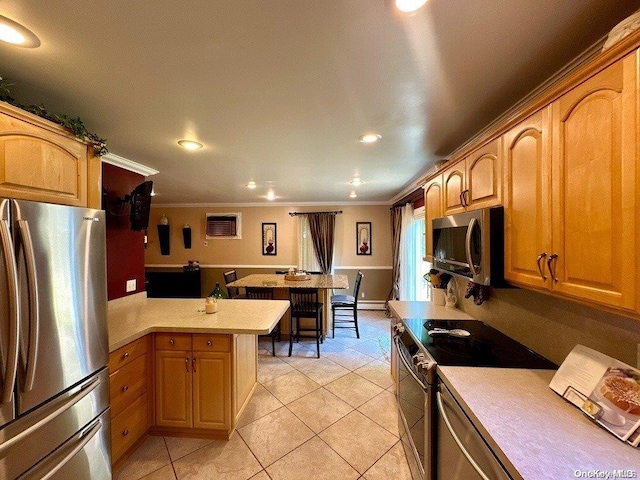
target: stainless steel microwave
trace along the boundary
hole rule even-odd
[[[433,256],[433,267],[457,275],[467,278],[476,283],[484,285],[498,285],[503,282],[504,254],[504,216],[503,207],[494,207],[456,214],[432,220]]]

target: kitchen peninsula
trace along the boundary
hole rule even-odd
[[[204,299],[160,299],[146,298],[146,292],[110,301],[108,306],[110,391],[112,427],[112,462],[116,469],[148,434],[190,436],[205,438],[229,438],[237,425],[238,419],[251,397],[257,381],[257,335],[269,333],[288,309],[290,302],[282,300],[219,300],[217,314],[204,313]]]

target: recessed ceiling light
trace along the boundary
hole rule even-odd
[[[274,201],[276,197],[274,192],[271,189],[267,194],[266,196],[267,200]]]
[[[0,41],[2,41],[14,45],[29,48],[37,48],[41,43],[37,36],[27,28],[10,19],[0,15]]]
[[[356,192],[355,191],[351,191],[350,196],[349,194],[350,198],[356,198],[357,196]]]
[[[406,13],[410,13],[415,11],[422,7],[428,0],[395,0],[396,7],[401,11]]]
[[[246,187],[250,189],[256,189],[256,185],[257,186],[255,181],[249,181]]]
[[[358,177],[354,177],[352,181],[349,182],[351,185],[356,186],[362,185],[364,182]]]
[[[200,143],[195,141],[182,139],[184,140],[179,140],[177,143],[184,148],[191,151],[197,150],[202,148],[203,144]]]
[[[369,144],[374,143],[380,140],[383,137],[379,134],[375,133],[368,133],[360,136],[359,139],[360,142]]]

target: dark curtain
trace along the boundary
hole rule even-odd
[[[398,287],[400,272],[400,260],[399,256],[401,227],[402,223],[402,206],[398,206],[391,209],[391,223],[392,245],[392,259],[393,263],[392,270],[392,287],[385,304],[385,313],[389,318],[391,315],[388,302],[391,300],[397,300],[399,297]]]
[[[333,259],[335,228],[335,213],[310,213],[308,217],[310,227],[310,231],[315,253],[320,267],[323,274],[327,274],[331,272]]]

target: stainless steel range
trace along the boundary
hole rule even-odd
[[[394,345],[398,360],[398,381],[397,398],[401,416],[401,438],[414,480],[459,479],[507,479],[511,478],[486,444],[446,386],[438,380],[437,365],[512,368],[557,369],[556,365],[485,323],[474,320],[441,320],[405,319],[394,325]]]

